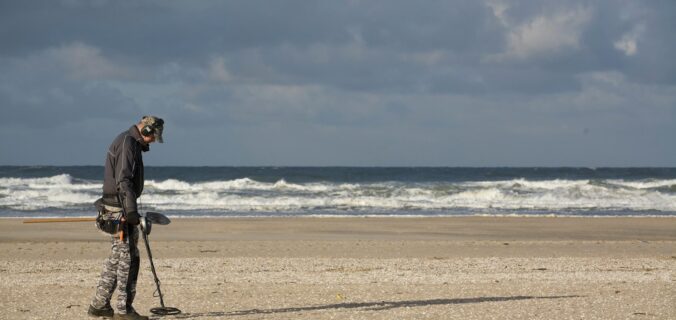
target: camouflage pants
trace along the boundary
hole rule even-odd
[[[123,240],[119,240],[119,235],[113,235],[111,240],[112,244],[110,256],[105,261],[102,273],[98,283],[94,299],[92,301],[91,305],[98,309],[102,309],[109,305],[114,291],[117,285],[118,291],[118,295],[116,307],[117,313],[122,314],[130,313],[134,311],[132,305],[136,291],[136,285],[140,262],[138,247],[139,229],[135,226],[126,226]]]

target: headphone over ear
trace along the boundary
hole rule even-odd
[[[148,137],[154,135],[155,130],[154,126],[148,125],[146,125],[142,128],[141,133],[142,135]]]
[[[155,117],[151,116],[144,116],[142,119],[142,123],[146,124],[142,127],[141,132],[142,135],[147,137],[152,136],[156,134],[159,129],[159,133],[161,136],[161,131],[163,127],[164,121],[160,118]]]

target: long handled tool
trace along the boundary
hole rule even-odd
[[[145,216],[142,217],[140,225],[143,238],[150,263],[151,269],[156,286],[156,291],[160,300],[161,307],[151,308],[150,312],[157,315],[173,315],[181,313],[179,309],[172,307],[166,307],[164,303],[163,296],[160,286],[160,281],[157,276],[148,239],[151,229],[153,223],[164,225],[169,224],[170,222],[169,218],[161,214],[152,212],[147,212]]]
[[[29,219],[23,220],[23,223],[42,223],[63,222],[95,222],[97,218],[37,218],[33,219]]]

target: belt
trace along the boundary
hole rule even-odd
[[[122,211],[122,208],[117,206],[112,206],[104,204],[103,205],[104,209],[109,212],[112,213],[117,213]]]

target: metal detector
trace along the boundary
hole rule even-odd
[[[148,237],[152,228],[152,224],[165,225],[171,223],[170,219],[162,214],[154,212],[148,212],[141,216],[140,223],[141,231],[150,263],[151,269],[156,286],[156,292],[159,297],[161,307],[151,308],[150,312],[157,315],[173,315],[181,313],[180,309],[172,307],[166,307],[163,300],[163,295],[160,288],[160,281],[157,276],[152,257],[151,249],[150,249]],[[156,296],[154,292],[153,296]]]
[[[181,313],[179,309],[172,307],[167,307],[164,305],[163,296],[160,287],[160,281],[157,276],[153,261],[148,238],[152,228],[152,224],[167,225],[171,222],[169,218],[160,213],[152,212],[148,212],[143,215],[141,215],[140,222],[141,231],[150,263],[152,272],[156,286],[156,292],[160,299],[161,307],[154,308],[150,309],[150,312],[157,315],[173,315]],[[23,221],[23,223],[40,223],[63,222],[92,222],[96,221],[96,218],[47,218],[45,219],[28,219]],[[156,296],[154,292],[153,296]]]

